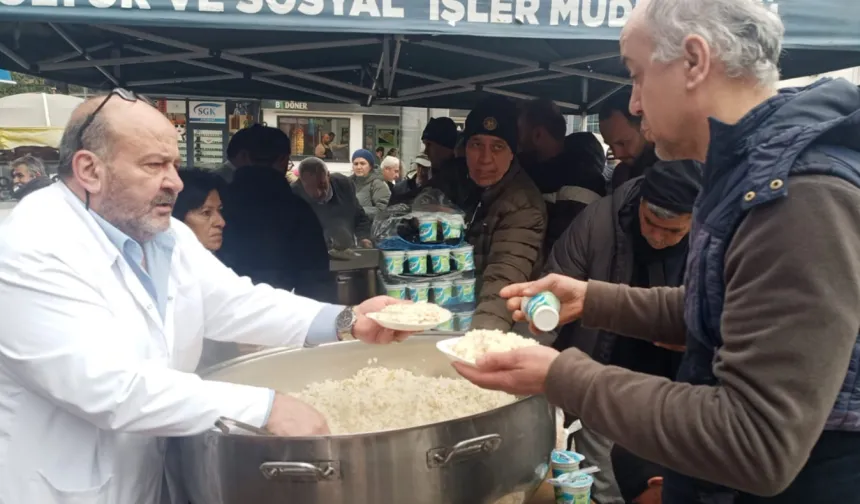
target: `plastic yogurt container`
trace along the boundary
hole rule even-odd
[[[436,329],[442,331],[454,331],[454,322],[453,318],[452,318],[447,321],[437,326]]]
[[[442,234],[444,240],[455,239],[459,239],[462,237],[462,233],[465,223],[463,215],[458,214],[453,214],[449,215],[446,215],[441,218]]]
[[[407,300],[407,286],[404,284],[386,284],[385,287],[387,296],[397,299],[403,300]]]
[[[403,274],[406,257],[405,251],[382,251],[386,272],[390,274],[398,275]]]
[[[593,477],[587,474],[580,474],[563,483],[560,488],[561,492],[561,497],[557,499],[557,503],[570,504],[590,504],[591,501],[590,496],[593,483]]]
[[[468,312],[458,312],[454,314],[454,316],[456,323],[456,331],[466,331],[470,330],[472,322],[474,311],[470,311]]]
[[[418,251],[408,251],[405,253],[408,273],[412,275],[426,275],[428,271],[427,251],[420,250]]]
[[[414,283],[407,284],[407,288],[409,299],[415,302],[428,302],[429,300],[430,284],[426,282],[418,282]]]
[[[560,303],[557,297],[549,291],[544,291],[532,297],[524,297],[521,304],[521,309],[524,313],[527,319],[539,330],[545,332],[551,331],[557,327],[560,319]]]
[[[441,280],[430,283],[433,296],[433,302],[439,306],[443,306],[451,303],[452,299],[453,283],[454,282]]]
[[[450,249],[441,249],[439,250],[433,250],[428,254],[430,255],[431,267],[432,272],[438,274],[450,272],[451,268],[450,259]]]
[[[451,250],[451,252],[456,271],[473,271],[475,268],[473,246],[469,245],[465,245]]]
[[[468,303],[475,302],[476,298],[475,291],[475,286],[476,280],[472,278],[470,279],[459,279],[454,281],[453,297],[460,303]]]
[[[438,226],[438,220],[436,215],[431,213],[432,214],[421,214],[418,216],[419,228],[419,238],[422,243],[437,242]]]
[[[580,467],[580,463],[584,460],[584,456],[576,452],[563,450],[553,450],[551,457],[551,470],[552,478],[557,478],[564,474],[577,471]],[[563,488],[555,485],[554,489],[557,502],[567,502],[563,500]]]

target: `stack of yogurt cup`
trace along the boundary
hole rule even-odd
[[[556,504],[589,504],[591,488],[593,481],[593,476],[578,472],[584,457],[576,452],[564,450],[554,450],[551,454],[551,471],[556,500]]]
[[[453,271],[460,272],[472,271],[475,269],[473,248],[470,244],[452,249],[415,250],[405,251],[386,250],[382,252],[385,266],[386,274],[393,275],[426,276],[432,274],[446,274]]]
[[[447,241],[460,240],[465,226],[464,216],[461,214],[424,212],[415,212],[414,215],[418,222],[419,240],[422,243],[438,243],[441,241]]]

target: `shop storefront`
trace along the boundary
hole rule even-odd
[[[314,156],[324,158],[332,171],[351,173],[351,153],[360,148],[365,148],[375,152],[380,146],[386,155],[393,150],[398,156],[404,143],[401,119],[403,109],[399,107],[362,107],[357,105],[327,104],[286,100],[263,100],[262,105],[262,117],[265,124],[279,128],[290,137],[292,144],[292,158],[296,164],[307,157]]]

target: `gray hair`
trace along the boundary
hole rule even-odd
[[[675,60],[682,55],[684,38],[690,35],[697,35],[706,40],[714,54],[725,66],[729,78],[754,77],[762,87],[774,87],[780,79],[778,65],[784,32],[783,23],[777,14],[757,0],[653,0],[647,4],[645,13],[648,28],[651,32],[655,46],[653,57],[654,61],[667,62]]]
[[[14,160],[10,165],[13,168],[23,165],[25,166],[28,172],[31,177],[42,177],[46,174],[43,162],[38,158],[30,154],[27,154]]]
[[[671,220],[679,217],[683,214],[670,210],[666,209],[648,201],[643,198],[642,200],[646,205],[647,209],[651,212],[658,218],[662,220]]]
[[[93,152],[101,158],[107,158],[110,153],[110,137],[111,133],[106,114],[102,111],[94,119],[84,132],[81,138],[81,130],[92,112],[85,114],[73,114],[65,128],[59,146],[59,158],[57,172],[60,178],[68,178],[73,172],[72,162],[76,152],[86,149]]]
[[[320,176],[328,174],[328,168],[325,162],[319,158],[311,156],[301,161],[298,167],[299,177],[306,175]]]
[[[395,167],[399,171],[401,164],[399,159],[393,156],[386,156],[381,162],[380,169],[384,169],[390,167]]]

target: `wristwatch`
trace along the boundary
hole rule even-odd
[[[339,341],[350,341],[356,339],[353,333],[354,324],[359,320],[354,307],[346,307],[336,318],[336,325],[337,337]]]

